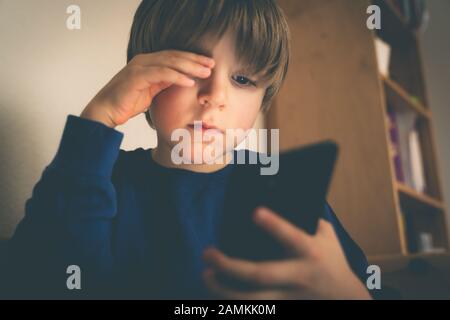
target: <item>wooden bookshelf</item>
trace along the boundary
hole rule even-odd
[[[402,260],[418,257],[440,256],[449,254],[449,238],[447,212],[442,195],[439,166],[436,156],[436,144],[434,136],[434,125],[423,73],[420,35],[409,28],[408,23],[390,0],[355,1],[341,0],[331,0],[326,3],[314,0],[279,0],[280,4],[287,16],[292,36],[292,59],[286,81],[266,117],[266,127],[280,129],[280,150],[285,150],[306,144],[333,138],[339,144],[340,152],[328,198],[337,215],[351,235],[373,261]],[[396,169],[392,157],[389,127],[387,121],[388,107],[401,114],[413,114],[417,116],[416,123],[422,157],[424,177],[426,188],[422,193],[403,182],[396,181]],[[380,75],[374,41],[378,37],[391,46],[391,56],[388,76]],[[366,26],[366,9],[371,3],[380,6],[382,13],[382,30],[369,30]],[[418,236],[424,232],[432,234],[435,247],[444,248],[445,253],[419,253]]]
[[[422,204],[424,207],[428,207],[436,209],[443,210],[444,208],[444,203],[441,201],[427,195],[419,192],[401,182],[396,182],[396,184],[398,192],[402,194],[406,197],[410,199],[418,204]]]
[[[386,99],[398,108],[405,110],[410,108],[421,116],[427,119],[431,119],[432,113],[431,115],[431,110],[425,107],[422,103],[413,101],[407,92],[398,84],[394,81],[381,75],[380,76],[382,79],[384,86],[384,90],[386,95]]]
[[[396,255],[376,256],[372,256],[369,261],[369,263],[384,266],[385,272],[391,272],[403,269],[405,269],[410,262],[414,260],[421,259],[428,261],[445,265],[446,269],[450,267],[450,253],[446,252],[447,253],[425,253],[411,254],[407,256],[403,255]]]

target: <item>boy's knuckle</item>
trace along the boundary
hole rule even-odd
[[[261,270],[255,270],[253,273],[253,277],[256,282],[262,284],[266,283],[269,279],[270,281],[268,273],[265,272]]]
[[[176,61],[174,56],[172,55],[168,55],[165,60],[166,60],[166,62],[173,65],[174,63],[175,65],[175,61]]]
[[[142,63],[143,59],[143,55],[144,56],[142,53],[138,53],[140,54],[135,55],[130,62],[132,64],[138,64]]]
[[[321,251],[315,246],[310,245],[308,249],[308,254],[311,259],[315,261],[319,261],[322,257]]]
[[[188,79],[189,79],[189,77],[179,72],[176,72],[176,76],[175,74],[176,79],[182,81]]]
[[[292,239],[294,243],[300,243],[304,240],[301,234],[299,234],[298,230],[288,228],[290,229],[286,229],[286,233],[287,237],[291,238]]]
[[[306,289],[312,287],[315,282],[317,277],[317,273],[314,269],[308,268],[299,268],[294,276],[293,283],[297,287]]]
[[[305,278],[306,282],[304,285],[310,288],[313,287],[315,287],[318,282],[321,275],[317,272],[315,270],[311,270],[307,272]]]
[[[166,54],[166,58],[168,59],[172,59],[177,57],[177,54],[175,50],[168,50]]]
[[[185,62],[182,60],[178,58],[174,57],[173,59],[172,57],[171,66],[172,66],[176,67],[181,68],[185,65]]]
[[[151,67],[150,68],[150,69],[153,75],[157,76],[161,76],[160,77],[164,75],[166,70],[164,67],[160,66],[153,66]]]
[[[132,79],[136,77],[138,75],[139,71],[139,67],[136,65],[131,65],[127,68],[126,73],[126,75],[127,77]]]

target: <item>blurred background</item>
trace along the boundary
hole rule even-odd
[[[450,46],[449,29],[450,0],[278,0],[288,19],[292,36],[292,61],[286,82],[268,114],[259,118],[254,127],[280,128],[280,146],[282,150],[326,139],[334,139],[339,143],[340,153],[329,195],[330,203],[348,231],[364,250],[372,263],[379,264],[386,273],[385,282],[396,288],[406,297],[431,298],[450,297],[449,258],[449,234],[450,168],[450,145],[447,140],[450,135]],[[0,0],[0,178],[0,239],[8,239],[24,214],[24,205],[45,168],[55,155],[68,114],[79,115],[89,100],[126,64],[126,50],[132,19],[140,0],[39,0]],[[142,115],[117,128],[125,134],[122,149],[150,148],[156,146],[156,136]],[[81,8],[81,29],[70,30],[65,23],[70,15],[65,11],[72,4]],[[375,12],[367,13],[369,5],[376,5],[381,11],[381,29],[369,30],[366,22]]]

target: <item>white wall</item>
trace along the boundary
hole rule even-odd
[[[25,201],[31,196],[32,189],[39,179],[43,170],[55,155],[66,119],[68,114],[79,115],[91,98],[125,65],[127,44],[133,16],[141,0],[0,0],[0,178],[0,238],[10,237],[18,221],[23,217]],[[156,134],[147,124],[143,115],[116,129],[126,133],[121,148],[127,150],[152,147],[156,145]],[[66,28],[67,7],[76,3],[81,9],[81,30],[70,30]],[[262,126],[263,117],[259,117],[255,127]]]
[[[133,15],[139,0],[105,0],[99,1],[79,0],[75,1],[59,0],[20,1],[14,0],[1,0],[0,5],[0,170],[1,177],[0,202],[0,237],[9,237],[23,214],[25,201],[30,197],[33,186],[39,179],[43,169],[52,159],[57,149],[67,115],[70,114],[79,115],[85,106],[96,93],[126,62],[126,46]],[[127,132],[122,146],[126,149],[154,144],[154,134],[142,117],[131,122],[119,130]],[[70,31],[66,27],[66,8],[73,3],[80,5],[82,21],[81,30]]]
[[[444,190],[444,194],[447,210],[450,210],[450,145],[449,141],[450,135],[450,22],[449,18],[450,12],[450,1],[446,0],[428,0],[427,4],[430,14],[430,21],[427,29],[422,37],[423,57],[424,61],[425,76],[430,102],[430,107],[432,111],[438,150],[438,160],[441,173],[441,178]]]

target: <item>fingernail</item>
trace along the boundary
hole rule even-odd
[[[260,220],[264,220],[268,215],[268,213],[266,209],[261,207],[258,207],[256,210],[256,219]]]
[[[210,68],[202,67],[200,70],[202,74],[207,75],[209,75],[211,71],[211,70]]]
[[[190,85],[194,85],[195,83],[195,81],[194,80],[190,78],[186,78],[186,83]]]

